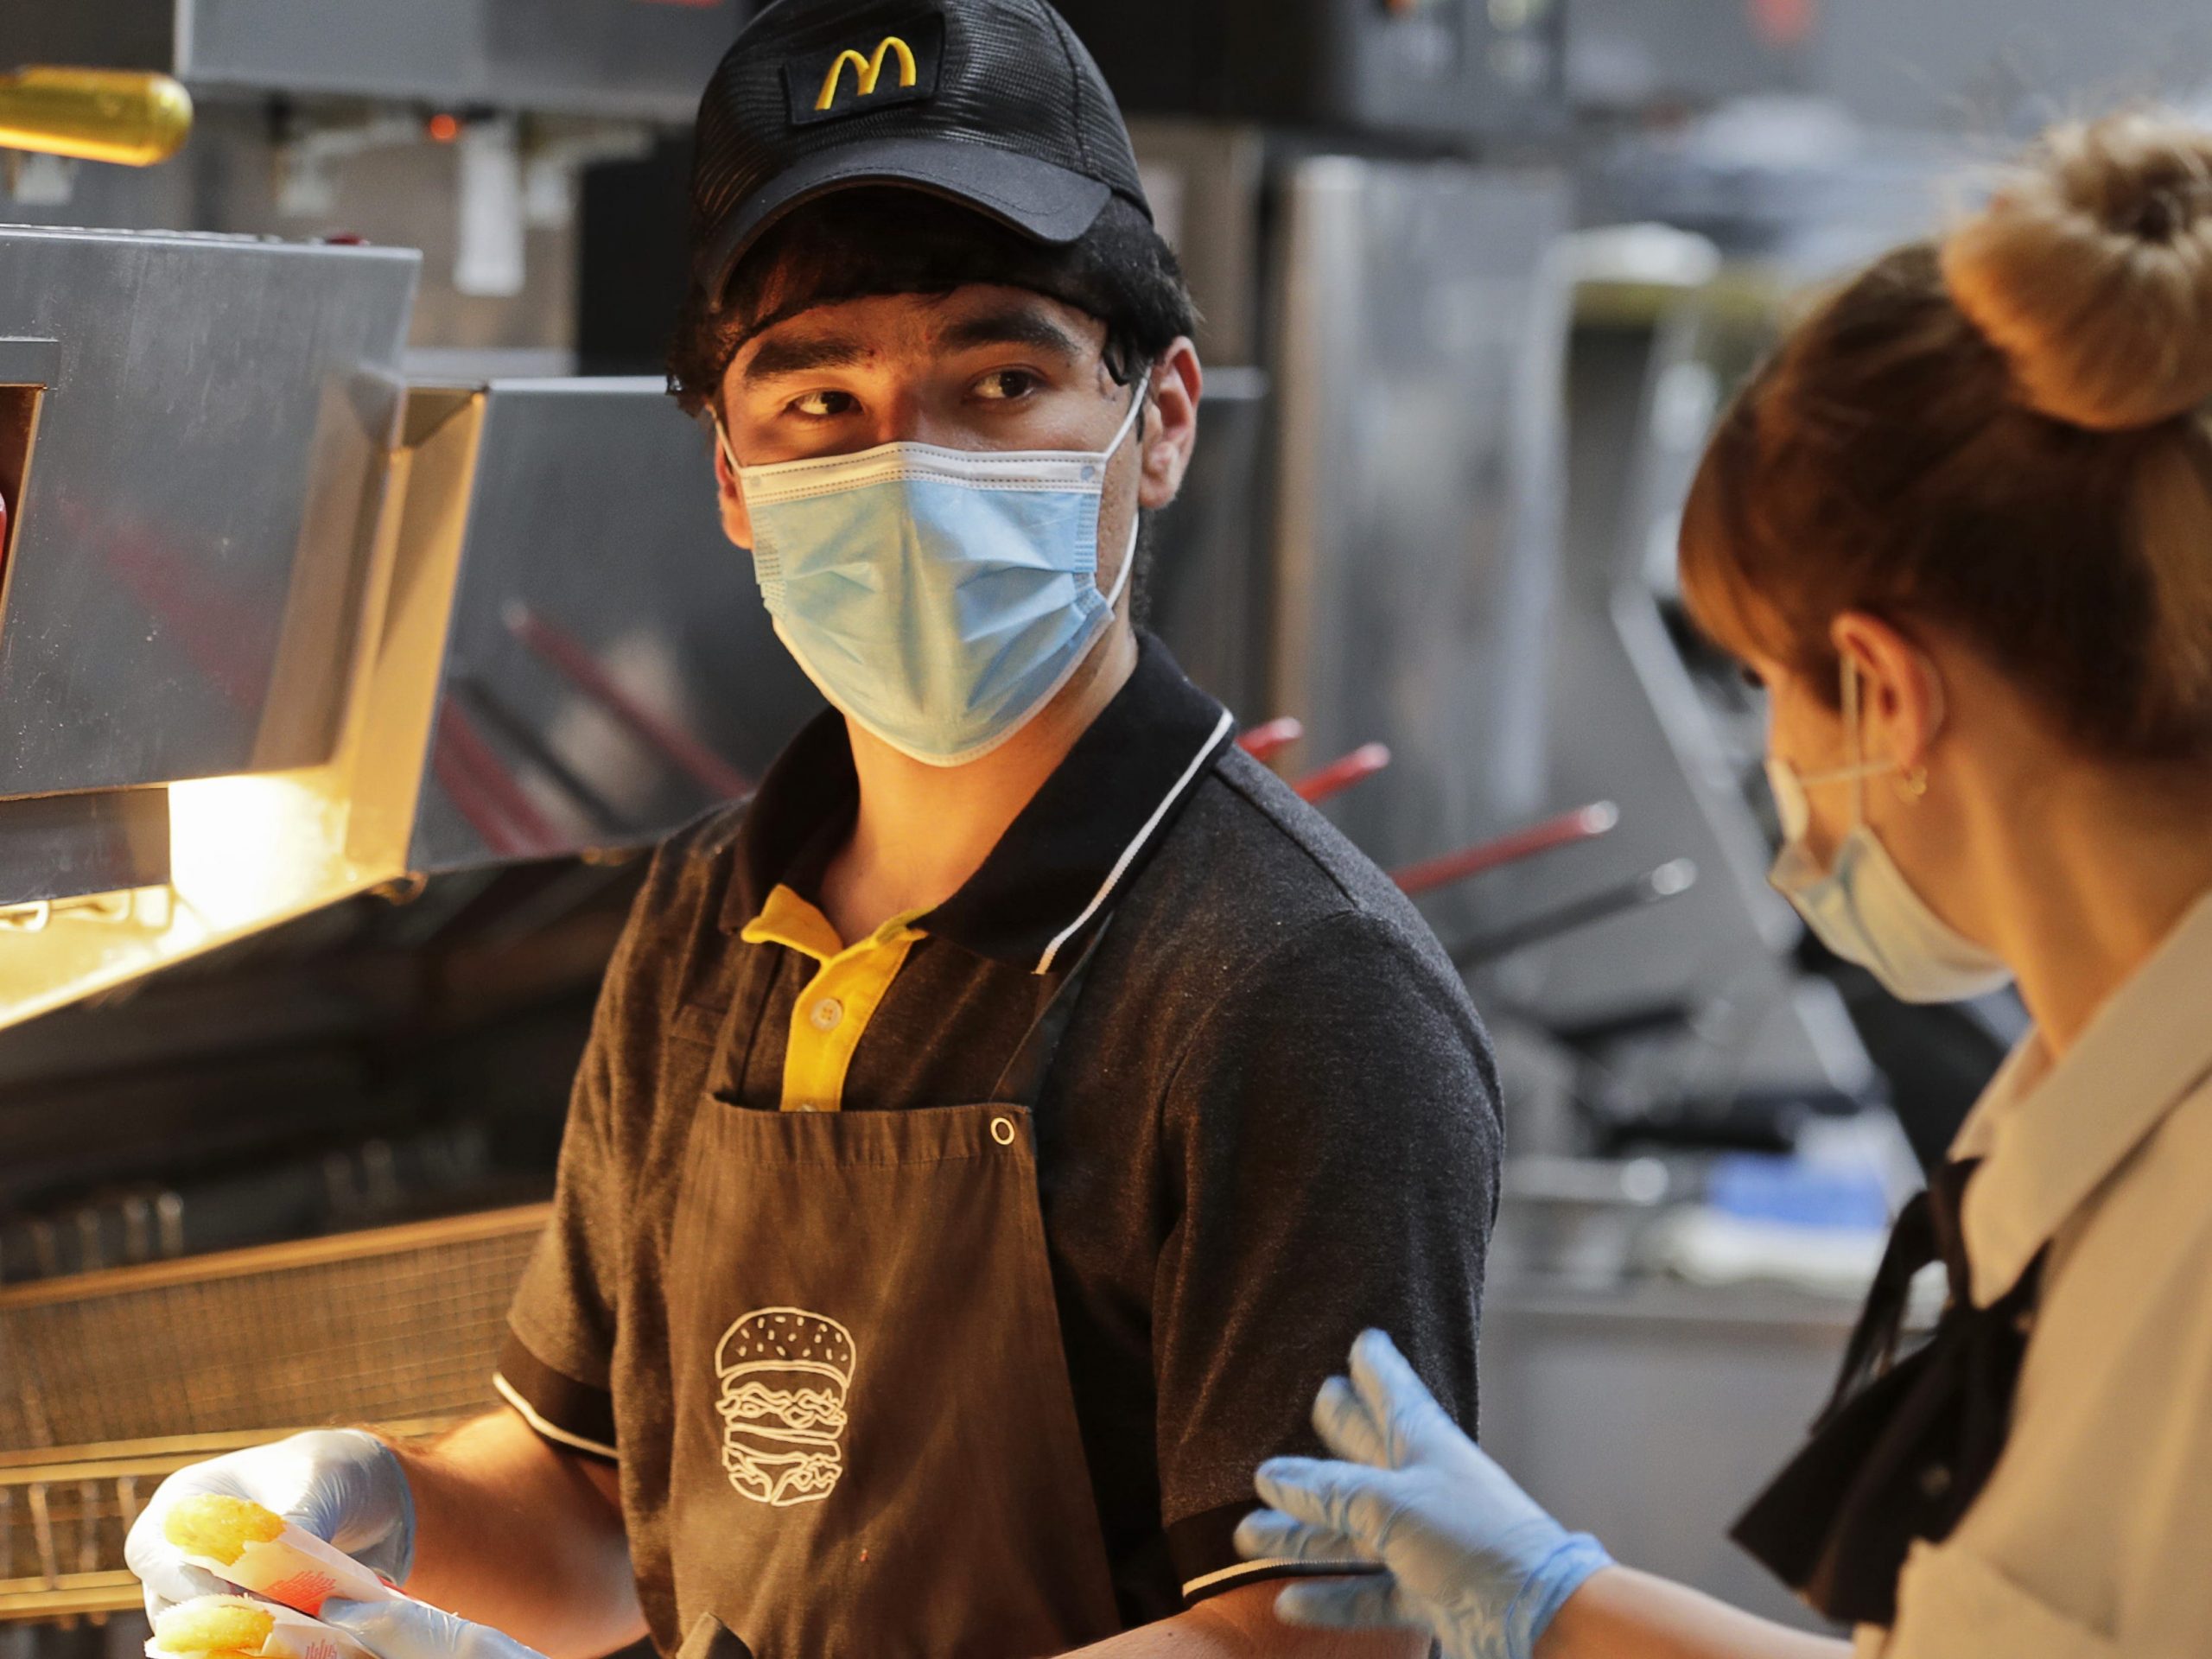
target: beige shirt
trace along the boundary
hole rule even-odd
[[[1859,1654],[1901,1659],[2106,1659],[2106,1656],[2212,1656],[2212,895],[2209,895],[2100,1013],[2072,1051],[2055,1066],[2032,1033],[2006,1064],[1961,1128],[1953,1155],[1986,1160],[1966,1192],[1963,1226],[1977,1306],[2001,1298],[2047,1242],[2052,1246],[2007,1445],[1987,1485],[1948,1541],[1916,1546],[1902,1573],[1895,1628],[1859,1631]]]

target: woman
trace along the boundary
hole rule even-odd
[[[2149,114],[2054,131],[2037,159],[1955,234],[1884,257],[1796,330],[1736,399],[1711,443],[1686,511],[1681,562],[1699,620],[1770,690],[1770,770],[1787,838],[1774,877],[1825,941],[1910,1000],[1949,1000],[2015,978],[2037,1026],[1980,1102],[1930,1188],[1902,1217],[1830,1409],[1810,1443],[1738,1523],[1735,1536],[1874,1654],[2063,1658],[2212,1652],[2212,137]],[[1457,1659],[1838,1655],[1845,1644],[1793,1632],[1611,1562],[1594,1540],[1565,1531],[1435,1409],[1385,1338],[1370,1332],[1317,1403],[1316,1423],[1344,1463],[1271,1462],[1239,1542],[1259,1556],[1378,1560],[1387,1573],[1287,1589],[1282,1616],[1325,1624],[1427,1624]],[[1953,1298],[1925,1347],[1894,1359],[1905,1281],[1941,1259]]]

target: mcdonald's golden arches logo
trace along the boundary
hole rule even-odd
[[[925,101],[935,95],[944,44],[944,22],[940,15],[930,14],[887,29],[875,38],[794,57],[784,66],[791,124],[801,125],[867,114],[896,105]]]
[[[875,95],[888,55],[895,53],[899,68],[899,86],[903,89],[915,87],[918,75],[914,53],[906,41],[895,35],[884,37],[868,58],[852,49],[845,49],[833,63],[815,105],[817,112],[832,110],[844,69],[849,63],[855,71],[858,95],[863,99]]]

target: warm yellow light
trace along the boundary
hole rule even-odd
[[[346,805],[330,768],[297,772],[230,777],[176,784],[170,788],[171,884],[180,906],[216,934],[261,924],[323,901],[353,884],[342,852]]]

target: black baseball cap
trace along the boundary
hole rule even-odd
[[[782,217],[806,201],[841,189],[873,185],[909,186],[975,209],[1040,243],[1064,246],[1080,241],[1117,194],[1150,219],[1132,146],[1117,105],[1094,60],[1046,0],[776,0],[743,29],[714,73],[700,103],[693,178],[692,276],[711,304],[718,304],[743,255]]]

